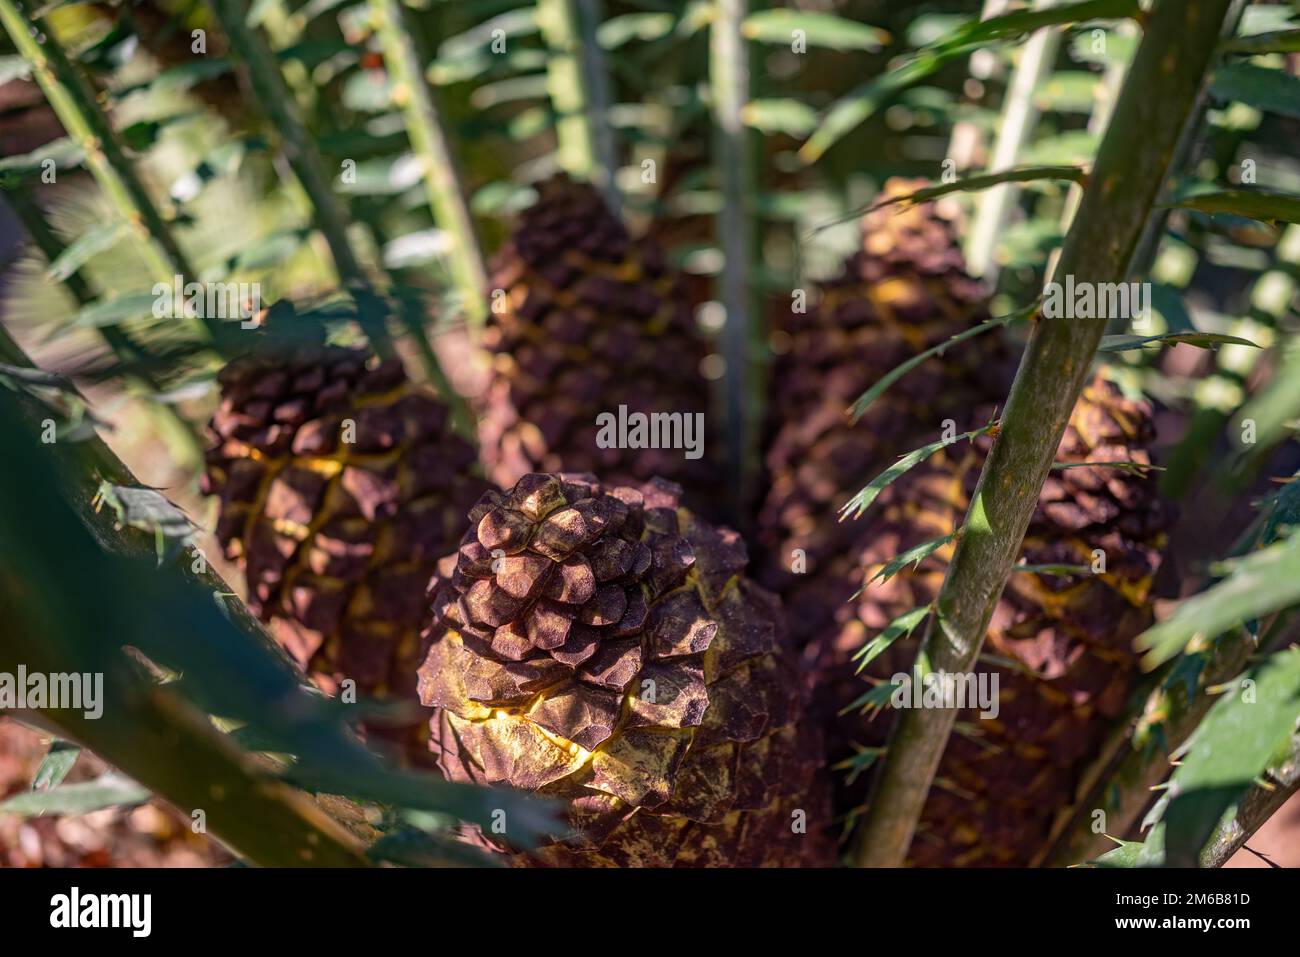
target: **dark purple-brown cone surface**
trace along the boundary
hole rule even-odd
[[[1170,517],[1149,471],[1111,466],[1053,470],[1026,535],[1021,561],[1027,565],[1073,567],[1013,573],[992,620],[977,673],[998,676],[997,717],[981,718],[976,707],[960,712],[910,852],[909,862],[923,866],[1026,866],[1044,850],[1056,815],[1071,804],[1085,766],[1120,713],[1138,672],[1131,641],[1153,621],[1148,597]],[[922,543],[951,534],[963,519],[991,439],[952,444],[887,488],[855,527],[860,537],[852,558],[835,566],[841,587],[857,597],[832,609],[834,621],[807,649],[820,679],[818,699],[842,708],[863,700],[876,683],[911,671],[923,625],[907,640],[898,640],[857,675],[855,655],[903,613],[929,605],[941,587],[953,545],[888,579],[864,586],[889,560]],[[1123,397],[1113,385],[1098,377],[1083,391],[1057,455],[1058,463],[1115,462],[1150,463],[1146,447],[1154,435],[1149,407]],[[860,749],[885,745],[892,708],[887,702],[882,709],[854,707],[828,719],[832,763],[849,761]],[[837,799],[844,814],[864,800],[867,774],[853,786],[840,782]],[[968,414],[961,428],[982,426],[992,408]]]
[[[857,675],[855,655],[903,614],[929,604],[942,583],[952,545],[889,580],[862,587],[886,562],[923,543],[950,534],[962,521],[990,439],[952,444],[890,485],[861,520],[839,522],[840,505],[903,454],[947,434],[960,434],[989,422],[1009,389],[1015,361],[996,330],[957,344],[895,381],[853,425],[844,410],[898,364],[987,318],[980,286],[965,273],[953,226],[933,204],[873,210],[863,220],[863,246],[807,316],[790,316],[790,347],[778,365],[767,459],[771,484],[760,517],[759,539],[765,551],[760,579],[781,595],[793,636],[818,678],[815,700],[828,734],[838,813],[852,817],[866,798],[870,749],[885,745],[890,707],[869,722],[860,709],[875,682],[911,670],[920,631],[890,648]],[[1084,757],[1093,751],[1131,686],[1135,663],[1128,644],[1151,619],[1145,602],[1168,520],[1150,475],[1118,468],[1053,470],[1025,542],[1022,560],[1030,564],[1088,566],[1089,575],[1014,573],[990,626],[985,659],[979,669],[999,676],[1001,712],[994,721],[963,712],[945,755],[911,850],[910,862],[925,865],[1024,865],[1040,854],[1056,814],[1071,801]],[[1063,461],[1145,461],[1152,427],[1149,410],[1099,379],[1084,391],[1057,457]],[[886,185],[886,197],[911,191],[915,184],[894,181]],[[1104,555],[1105,569],[1093,575],[1096,548]]]
[[[353,679],[362,694],[414,702],[427,588],[438,559],[456,547],[466,511],[488,486],[476,473],[472,446],[451,432],[447,408],[431,390],[408,380],[398,360],[381,361],[362,349],[309,345],[240,357],[219,374],[223,397],[211,421],[204,490],[221,499],[216,534],[228,558],[240,560],[246,576],[249,608],[272,625],[273,634],[322,687],[333,691],[343,677]]]
[[[421,699],[435,708],[431,743],[449,780],[514,786],[564,801],[572,831],[537,851],[531,861],[560,866],[742,866],[828,863],[829,800],[817,774],[825,762],[818,731],[804,717],[805,682],[785,644],[778,600],[745,577],[746,550],[737,533],[706,524],[680,505],[681,488],[658,478],[638,487],[601,485],[591,474],[528,474],[505,493],[488,492],[474,509],[458,554],[445,560],[435,587],[430,649],[420,673]],[[508,848],[509,831],[490,838]]]
[[[483,342],[494,358],[480,421],[481,454],[490,479],[505,488],[529,472],[565,469],[596,472],[611,482],[640,483],[658,475],[683,484],[693,505],[699,492],[711,492],[715,483],[708,444],[702,458],[686,459],[681,448],[600,447],[597,418],[604,413],[691,415],[708,411],[709,387],[699,368],[708,350],[695,325],[681,275],[667,264],[660,246],[648,240],[633,240],[590,185],[558,176],[539,183],[537,202],[524,212],[509,239],[493,258],[490,282],[491,313]]]
[[[887,206],[863,217],[863,248],[846,261],[841,276],[823,285],[820,299],[806,314],[790,313],[784,330],[790,338],[772,380],[768,440],[765,457],[768,485],[759,516],[758,542],[763,554],[757,577],[780,594],[788,610],[793,639],[799,648],[830,626],[830,616],[853,592],[844,592],[833,568],[849,556],[860,532],[850,523],[839,523],[838,510],[852,494],[899,455],[939,436],[946,419],[963,417],[975,406],[1002,399],[1014,373],[1014,357],[993,331],[953,347],[942,356],[930,358],[894,384],[853,424],[846,412],[858,397],[901,363],[988,318],[982,285],[966,274],[954,226],[932,202],[909,207]],[[905,194],[919,184],[891,179],[881,198]]]

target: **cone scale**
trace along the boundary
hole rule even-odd
[[[216,534],[226,555],[244,566],[250,608],[271,625],[273,634],[320,686],[334,692],[349,678],[363,695],[414,702],[415,670],[423,654],[418,635],[424,622],[425,590],[438,558],[455,548],[464,512],[487,486],[475,475],[473,447],[452,433],[446,407],[432,390],[409,381],[397,360],[381,360],[363,350],[315,344],[248,355],[225,367],[220,377],[222,401],[211,422],[204,490],[221,502]]]
[[[432,738],[442,772],[452,780],[519,787],[563,801],[570,830],[526,860],[581,866],[746,866],[827,863],[827,805],[817,774],[822,760],[818,731],[804,716],[805,683],[785,642],[777,600],[744,576],[747,554],[737,533],[711,526],[681,506],[681,488],[658,479],[636,487],[603,485],[589,474],[529,474],[504,493],[488,493],[473,510],[459,553],[443,562],[435,587],[430,649],[420,673],[421,700],[435,709]],[[483,838],[508,849],[508,832]]]

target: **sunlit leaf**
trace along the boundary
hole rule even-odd
[[[1148,671],[1178,654],[1198,635],[1213,638],[1235,626],[1278,610],[1300,601],[1300,535],[1296,535],[1238,559],[1223,563],[1226,577],[1206,590],[1180,603],[1172,615],[1140,635],[1134,643],[1136,649],[1146,653],[1140,665]]]
[[[880,50],[889,39],[889,33],[870,25],[831,14],[783,9],[769,9],[751,13],[742,23],[742,34],[751,40],[790,47],[795,37],[795,31],[799,31],[808,45],[839,50],[862,50],[872,52]]]
[[[1139,349],[1152,344],[1167,345],[1187,344],[1201,348],[1212,348],[1222,345],[1232,344],[1258,348],[1257,344],[1243,338],[1224,334],[1193,332],[1181,332],[1147,336],[1125,334],[1104,336],[1098,348],[1099,353],[1111,353]]]
[[[98,299],[79,310],[72,318],[70,325],[74,327],[91,327],[113,325],[125,320],[151,316],[157,297],[153,291],[115,294]]]
[[[676,25],[677,19],[673,14],[665,12],[644,12],[627,14],[611,17],[600,24],[596,32],[597,40],[603,49],[614,51],[634,40],[646,42],[657,40],[671,33]]]
[[[120,220],[112,220],[108,222],[94,224],[75,240],[66,247],[50,265],[47,271],[47,277],[55,281],[61,281],[68,278],[93,257],[107,249],[117,242],[126,229],[125,223]]]
[[[1019,11],[985,20],[970,20],[924,48],[894,68],[860,86],[835,102],[824,116],[818,129],[798,153],[805,164],[815,163],[838,140],[864,122],[896,93],[932,74],[948,63],[992,43],[1017,39],[1046,26],[1103,18],[1131,17],[1139,13],[1138,0],[1084,0],[1050,7]]]
[[[135,806],[150,799],[150,792],[129,779],[112,772],[92,781],[70,784],[64,784],[45,790],[21,792],[0,803],[0,814],[8,813],[24,817],[35,817],[45,815],[80,815],[110,807]]]
[[[898,574],[910,565],[916,567],[928,557],[958,538],[961,530],[955,530],[954,532],[925,541],[901,553],[882,565],[865,584],[864,589],[878,580],[884,582]]]
[[[949,445],[993,432],[997,428],[996,423],[991,423],[983,427],[961,434],[952,439],[941,439],[918,448],[901,457],[892,465],[874,478],[841,507],[839,520],[855,519],[861,516],[880,493],[893,482],[922,461]]]
[[[803,137],[816,125],[816,112],[806,104],[798,100],[787,98],[779,99],[755,99],[748,102],[743,109],[742,118],[745,124],[766,134],[781,133],[794,137]]]
[[[1170,779],[1164,816],[1166,861],[1173,866],[1196,866],[1201,852],[1222,819],[1235,813],[1239,802],[1274,759],[1286,756],[1300,716],[1300,649],[1292,648],[1271,655],[1243,676],[1251,684],[1240,684],[1217,700],[1188,742],[1183,756]]]
[[[896,617],[882,630],[861,648],[854,653],[853,659],[858,661],[856,673],[860,673],[870,663],[900,638],[907,638],[927,618],[931,610],[931,605],[925,605],[905,612]]]
[[[56,738],[51,740],[49,749],[34,777],[31,786],[32,791],[47,791],[59,786],[75,764],[81,752],[81,747],[71,742]]]

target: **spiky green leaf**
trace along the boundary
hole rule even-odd
[[[1175,866],[1195,866],[1202,849],[1225,816],[1234,814],[1239,802],[1274,759],[1286,754],[1300,717],[1300,649],[1293,648],[1271,655],[1247,673],[1240,684],[1217,701],[1188,742],[1185,754],[1172,775],[1167,793],[1168,803],[1162,819],[1166,826],[1165,847],[1167,862]]]
[[[950,346],[983,333],[1009,324],[1014,321],[1025,319],[1037,309],[1037,303],[1009,315],[993,318],[954,335],[945,341],[910,358],[892,369],[878,380],[855,401],[848,411],[853,423],[858,422],[870,406],[874,402],[897,381],[932,356],[941,356]]]
[[[1300,223],[1300,196],[1268,190],[1247,189],[1210,190],[1182,197],[1166,205],[1170,208],[1188,209],[1210,214],[1226,214],[1267,223]]]
[[[963,433],[950,440],[942,439],[925,445],[902,456],[891,466],[876,476],[840,508],[840,521],[859,518],[883,490],[905,473],[940,450],[951,444],[986,434],[994,430],[995,422],[980,428]]]
[[[957,539],[961,530],[956,530],[950,534],[933,538],[905,551],[887,562],[866,582],[866,587],[878,580],[884,582],[895,576],[909,566],[917,566],[928,557]]]
[[[1235,626],[1278,610],[1300,601],[1300,535],[1294,535],[1248,555],[1222,564],[1223,580],[1195,596],[1182,602],[1168,619],[1150,628],[1135,640],[1135,649],[1145,653],[1141,667],[1150,670],[1180,653],[1195,636],[1214,637]]]
[[[1098,353],[1112,353],[1139,349],[1152,344],[1167,345],[1187,344],[1201,348],[1214,348],[1221,345],[1241,345],[1258,348],[1257,344],[1241,337],[1217,333],[1181,332],[1147,336],[1127,334],[1104,336],[1098,349]]]
[[[909,637],[913,632],[928,616],[932,608],[928,604],[907,611],[894,618],[882,631],[854,653],[853,659],[858,661],[855,673],[859,673],[872,661],[899,639]]]
[[[1265,111],[1295,118],[1300,116],[1300,79],[1280,69],[1268,68],[1245,62],[1234,62],[1221,67],[1216,71],[1210,87],[1211,94],[1219,99],[1241,102]]]

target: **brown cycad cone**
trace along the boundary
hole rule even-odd
[[[778,599],[745,577],[746,549],[737,533],[708,525],[680,505],[681,487],[657,479],[640,486],[603,486],[590,474],[528,474],[506,493],[489,492],[469,514],[471,527],[435,585],[430,651],[419,675],[422,701],[435,707],[432,742],[444,774],[452,780],[515,786],[564,801],[571,831],[535,853],[543,863],[565,866],[741,866],[827,863],[828,796],[816,777],[824,759],[817,730],[803,718],[805,683],[784,642]]]
[[[1150,471],[1110,466],[1053,470],[1025,538],[1023,564],[1078,567],[1082,569],[1013,573],[993,617],[977,673],[998,676],[997,718],[980,718],[978,708],[961,711],[926,804],[909,860],[917,865],[1028,865],[1044,847],[1055,815],[1071,803],[1085,765],[1121,711],[1138,671],[1131,641],[1154,620],[1147,594],[1159,563],[1169,517]],[[834,609],[834,624],[808,648],[821,678],[820,695],[842,708],[860,699],[876,681],[911,672],[920,632],[891,646],[856,678],[853,655],[900,615],[931,603],[942,584],[952,545],[888,580],[863,586],[891,559],[920,544],[952,533],[963,519],[990,440],[953,443],[886,490],[858,525],[859,547],[833,571],[858,598]],[[1150,463],[1146,449],[1154,431],[1148,406],[1125,398],[1100,376],[1084,389],[1058,451],[1057,463],[1108,462]],[[832,762],[849,760],[859,748],[885,744],[892,705],[879,712],[854,709],[832,720]],[[863,799],[865,782],[840,788],[842,812]],[[974,416],[962,428],[983,424]]]
[[[772,380],[771,412],[765,458],[769,486],[760,510],[758,539],[763,551],[759,580],[780,594],[789,610],[793,637],[799,647],[827,627],[829,612],[853,593],[826,589],[828,564],[845,554],[858,536],[853,525],[837,521],[839,508],[856,490],[901,454],[940,435],[945,419],[964,416],[973,407],[1005,396],[1015,362],[994,331],[958,345],[942,356],[929,359],[893,385],[854,425],[845,412],[862,393],[907,359],[988,318],[982,286],[966,274],[953,223],[931,202],[906,208],[890,206],[870,212],[863,219],[863,247],[846,262],[841,276],[823,286],[821,298],[806,314],[791,313],[785,331],[790,338]],[[912,192],[918,183],[891,179],[881,198]]]
[[[509,240],[493,259],[489,284],[491,313],[483,342],[494,358],[480,423],[482,457],[490,479],[505,488],[529,472],[565,469],[596,472],[611,482],[640,483],[658,475],[685,485],[691,502],[698,490],[713,486],[712,455],[706,443],[703,458],[687,459],[682,448],[602,448],[598,443],[598,415],[618,412],[691,416],[708,412],[709,387],[699,368],[708,349],[696,329],[681,275],[667,264],[660,246],[648,240],[634,241],[590,185],[558,176],[538,184],[538,201],[523,213]]]
[[[216,534],[228,558],[240,560],[247,578],[249,607],[271,625],[276,638],[323,688],[334,691],[343,678],[353,679],[359,692],[381,698],[415,701],[415,671],[422,657],[419,635],[425,620],[425,591],[438,559],[457,547],[465,512],[488,486],[476,473],[472,446],[451,431],[448,409],[431,389],[408,380],[398,360],[381,361],[367,351],[312,342],[281,345],[271,333],[261,333],[265,347],[230,363],[220,374],[221,402],[211,421],[204,491],[221,499]],[[274,321],[290,325],[307,320],[285,314]]]

